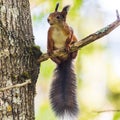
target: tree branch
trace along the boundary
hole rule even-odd
[[[106,110],[94,111],[94,112],[98,113],[111,112],[120,112],[120,109],[112,110],[114,109],[108,109],[110,110]]]
[[[76,51],[77,50],[89,44],[98,39],[103,37],[104,36],[108,34],[120,25],[120,16],[118,12],[118,10],[116,10],[116,14],[117,20],[116,20],[112,23],[103,28],[92,34],[91,34],[88,36],[77,42],[70,47],[70,52]],[[51,57],[54,56],[52,57],[59,56],[66,56],[67,54],[67,52],[63,49],[58,49],[60,50],[55,50],[52,55],[53,56],[50,56],[46,53],[41,55],[39,59],[38,58],[38,62],[41,62],[47,60]]]
[[[2,88],[0,88],[0,92],[2,92],[9,89],[21,87],[31,83],[31,80],[29,79],[24,82],[20,84],[17,84],[10,86]]]

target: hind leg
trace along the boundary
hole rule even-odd
[[[74,59],[76,58],[78,51],[74,51],[76,52],[72,52],[70,56]]]
[[[52,57],[51,60],[55,62],[56,64],[60,64],[61,62],[61,60],[60,59],[56,57]]]

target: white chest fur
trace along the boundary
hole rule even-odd
[[[65,47],[65,43],[68,36],[64,34],[64,33],[61,29],[57,28],[54,28],[52,35],[52,38],[54,42],[54,46],[57,48],[61,48]]]

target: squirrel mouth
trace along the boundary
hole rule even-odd
[[[49,22],[50,25],[52,25],[54,24]]]
[[[49,21],[51,20],[47,19],[49,24],[52,25],[53,25],[53,23]]]
[[[53,23],[47,22],[51,25],[53,25]]]

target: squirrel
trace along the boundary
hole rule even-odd
[[[68,5],[63,8],[61,12],[58,12],[59,3],[57,3],[56,6],[55,11],[49,15],[47,20],[50,25],[48,32],[47,51],[50,56],[50,57],[57,65],[57,66],[54,73],[54,78],[51,86],[50,95],[50,100],[52,108],[56,115],[57,116],[61,119],[59,120],[76,120],[78,112],[79,111],[77,102],[76,97],[76,76],[73,69],[73,65],[72,62],[75,57],[76,59],[77,53],[77,51],[71,52],[70,54],[70,45],[71,45],[77,41],[77,39],[73,33],[73,31],[71,27],[66,23],[66,17],[70,6]],[[68,53],[67,57],[63,57],[59,56],[55,57],[52,57],[52,54],[54,50],[61,49],[59,48],[64,48],[67,53]]]

